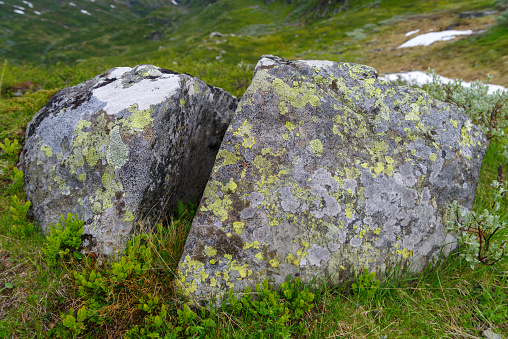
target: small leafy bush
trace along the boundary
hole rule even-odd
[[[231,289],[228,294],[228,299],[229,305],[223,305],[224,311],[232,313],[242,317],[244,322],[255,323],[261,330],[252,337],[262,337],[268,335],[279,337],[287,338],[291,335],[305,335],[309,332],[304,320],[304,315],[312,310],[315,305],[313,303],[315,296],[306,285],[305,287],[298,276],[293,283],[290,275],[286,281],[282,283],[279,292],[271,287],[265,279],[262,285],[257,284],[255,289],[258,298],[254,298],[248,286],[241,297],[236,296]]]
[[[507,241],[504,239],[503,232],[508,226],[507,222],[503,221],[499,214],[501,205],[501,200],[507,190],[505,186],[496,181],[491,184],[495,188],[494,195],[494,202],[492,206],[492,211],[485,209],[480,213],[468,210],[459,205],[454,201],[451,205],[451,210],[454,214],[455,218],[449,222],[448,229],[454,233],[459,235],[459,243],[464,250],[460,255],[467,261],[472,269],[477,265],[481,263],[487,265],[494,265],[506,256]]]
[[[277,290],[271,287],[265,279],[262,285],[257,285],[253,294],[248,287],[238,296],[230,289],[227,299],[222,301],[222,314],[228,314],[228,318],[237,318],[240,323],[248,323],[258,330],[245,336],[249,338],[265,338],[269,337],[282,338],[297,337],[308,334],[308,327],[305,323],[305,317],[315,306],[313,302],[315,295],[297,277],[293,282],[290,276]],[[169,319],[166,305],[160,302],[159,298],[149,295],[147,299],[139,299],[138,309],[145,313],[144,326],[136,326],[128,331],[123,338],[216,338],[217,334],[219,313],[212,307],[193,310],[187,304],[177,311],[176,322]]]
[[[376,293],[380,286],[380,280],[375,280],[375,271],[369,274],[369,270],[366,268],[358,278],[356,282],[352,284],[352,288],[353,294],[359,298],[359,299],[364,300],[372,297]]]
[[[139,235],[134,237],[132,241],[128,242],[124,255],[119,261],[112,263],[111,267],[105,270],[103,274],[95,269],[85,269],[80,273],[74,272],[75,281],[79,288],[79,292],[81,296],[91,299],[95,298],[101,301],[106,301],[108,297],[112,295],[121,284],[134,275],[143,275],[150,269],[152,260],[152,253],[149,247],[141,243],[142,239],[146,239],[146,235]]]
[[[34,225],[27,220],[27,212],[31,204],[29,200],[25,202],[17,197],[17,195],[12,195],[9,209],[10,211],[11,224],[8,233],[11,236],[16,236],[20,238],[24,238],[24,237],[32,234],[34,230]]]
[[[81,255],[78,251],[81,244],[81,235],[83,232],[83,221],[79,220],[77,217],[70,213],[65,218],[61,215],[61,221],[56,226],[50,225],[50,235],[46,237],[47,241],[46,247],[42,249],[47,263],[51,266],[56,266],[59,260],[63,260],[66,256],[72,256],[77,259],[81,259]]]
[[[9,156],[16,155],[17,153],[21,147],[19,144],[17,139],[12,140],[14,141],[9,140],[11,139],[5,138],[4,143],[0,142],[0,148]]]
[[[167,306],[161,302],[157,296],[153,297],[149,294],[146,300],[140,298],[138,308],[139,310],[145,313],[145,326],[135,326],[124,334],[124,338],[161,338],[161,335],[168,331],[167,320],[166,322],[167,312]],[[167,335],[162,338],[176,338],[177,337]]]
[[[463,109],[469,116],[474,123],[481,128],[489,141],[501,139],[504,135],[504,131],[508,126],[508,91],[503,92],[499,90],[489,96],[488,91],[488,83],[493,77],[489,75],[487,80],[483,83],[480,81],[473,81],[470,88],[462,86],[462,79],[457,79],[450,83],[444,84],[432,69],[426,73],[432,77],[432,81],[428,85],[427,90],[430,95],[437,99],[445,102],[452,103]]]
[[[86,328],[84,322],[87,317],[87,310],[85,306],[84,306],[78,310],[75,318],[74,313],[72,309],[68,314],[62,314],[62,323],[65,328],[71,332],[73,338],[77,337]],[[57,337],[67,337],[66,333],[63,331],[59,331],[56,333]]]
[[[8,187],[7,192],[13,194],[17,192],[20,192],[22,188],[24,183],[23,179],[24,175],[23,171],[17,169],[19,168],[15,167],[14,167],[9,177],[10,177],[11,182]]]

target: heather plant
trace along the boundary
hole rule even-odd
[[[489,141],[501,139],[504,135],[504,131],[508,128],[508,91],[504,91],[498,90],[492,94],[488,94],[489,89],[488,84],[493,77],[489,75],[487,80],[483,83],[477,80],[472,82],[470,87],[466,87],[462,85],[462,79],[456,79],[448,84],[444,84],[437,74],[429,68],[427,74],[431,76],[432,80],[428,85],[427,90],[430,95],[437,99],[445,102],[452,103],[463,109],[469,116],[473,122],[481,128]]]

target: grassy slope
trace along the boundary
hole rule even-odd
[[[348,10],[323,20],[305,23],[290,16],[297,8],[295,4],[288,6],[275,2],[266,7],[258,1],[220,1],[204,11],[196,11],[194,19],[177,23],[170,31],[174,39],[126,49],[120,47],[110,56],[90,58],[73,65],[7,67],[3,89],[17,82],[30,80],[48,89],[19,98],[0,101],[0,138],[10,137],[22,140],[24,126],[53,93],[54,89],[79,83],[114,66],[148,63],[195,75],[240,97],[250,82],[253,70],[244,64],[254,64],[261,54],[274,54],[289,58],[311,58],[361,62],[372,65],[382,72],[416,69],[425,70],[429,65],[445,76],[469,78],[484,77],[487,72],[497,75],[498,84],[508,85],[505,66],[502,62],[492,63],[506,53],[507,34],[500,28],[479,36],[407,51],[391,50],[404,41],[403,33],[418,28],[444,28],[456,22],[458,12],[488,8],[491,1],[415,1],[401,9],[396,1],[383,1],[375,10],[365,1],[355,2]],[[452,257],[434,271],[418,276],[387,279],[373,298],[357,299],[348,288],[322,285],[314,287],[316,306],[302,318],[310,337],[341,337],[356,338],[386,336],[392,338],[478,337],[484,329],[495,328],[498,333],[508,333],[507,264],[471,270],[459,259]],[[7,233],[12,221],[8,208],[10,194],[23,195],[19,188],[13,188],[9,175],[18,157],[0,154],[0,165],[3,172],[0,178],[0,337],[44,337],[50,328],[61,326],[60,313],[76,310],[86,301],[77,295],[72,272],[76,268],[70,264],[59,268],[48,268],[41,250],[46,240],[37,234],[20,239]],[[135,324],[143,324],[142,312],[137,309],[138,299],[149,293],[159,295],[171,309],[166,320],[175,324],[177,303],[171,296],[171,276],[158,273],[131,280],[105,311],[113,321],[103,326],[88,324],[89,337],[117,337]],[[214,319],[219,325],[212,337],[252,337],[259,329],[270,334],[272,318],[253,319],[240,312],[218,312]],[[507,163],[508,159],[500,159],[500,143],[490,145],[483,165],[475,210],[491,205],[489,182],[497,177],[499,162]],[[156,268],[174,268],[181,249],[174,243],[154,244],[154,250],[170,252],[173,260],[157,261]],[[462,20],[457,28],[489,27],[493,18]],[[236,35],[209,39],[210,31]],[[171,238],[177,242],[183,235],[175,231]],[[500,320],[491,315],[491,311],[507,316]],[[214,60],[221,50],[226,50],[219,62]]]

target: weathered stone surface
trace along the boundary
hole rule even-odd
[[[239,104],[236,114],[225,136],[179,264],[178,279],[181,292],[199,299],[226,292],[230,288],[239,292],[266,279],[279,285],[290,275],[300,275],[303,281],[331,275],[335,282],[341,282],[347,274],[367,268],[381,276],[388,266],[400,261],[405,265],[411,263],[414,270],[420,270],[427,261],[437,256],[443,244],[453,242],[454,238],[445,233],[444,225],[449,215],[448,204],[454,200],[467,207],[472,207],[480,167],[487,143],[485,137],[463,112],[453,106],[434,100],[421,90],[395,86],[378,78],[374,68],[355,64],[320,61],[289,61],[267,55],[259,61],[252,82]]]
[[[237,106],[237,99],[221,89],[213,87],[194,77],[147,65],[140,65],[133,69],[126,67],[112,69],[82,84],[61,90],[33,118],[26,130],[26,142],[22,155],[21,162],[25,175],[25,187],[28,198],[32,203],[35,220],[39,222],[43,231],[47,232],[50,224],[56,224],[61,214],[73,213],[85,221],[84,236],[92,250],[109,255],[121,250],[134,225],[164,217],[175,208],[177,197],[183,201],[199,201],[207,181],[223,136]]]

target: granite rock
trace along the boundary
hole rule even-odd
[[[237,106],[237,99],[222,89],[213,87],[194,77],[149,65],[141,65],[134,68],[124,67],[111,69],[87,82],[59,91],[33,118],[26,128],[26,142],[21,156],[20,165],[24,171],[26,196],[32,203],[34,219],[46,234],[50,225],[59,221],[60,215],[74,214],[85,222],[83,239],[90,250],[107,255],[121,253],[128,237],[136,227],[148,226],[168,216],[175,209],[177,199],[196,202],[200,200],[224,134]]]
[[[451,218],[449,204],[455,200],[466,207],[472,208],[479,173],[487,142],[479,128],[457,107],[435,100],[419,89],[396,86],[381,80],[373,68],[357,64],[325,61],[291,61],[265,55],[257,64],[253,80],[242,99],[225,136],[179,263],[177,282],[181,293],[198,300],[207,300],[213,294],[222,295],[230,289],[238,293],[267,279],[270,283],[281,284],[289,275],[300,276],[304,282],[329,277],[338,284],[351,274],[367,268],[381,278],[388,267],[398,263],[417,272],[438,255],[444,244],[445,255],[456,246],[455,238],[445,232],[446,221]]]

